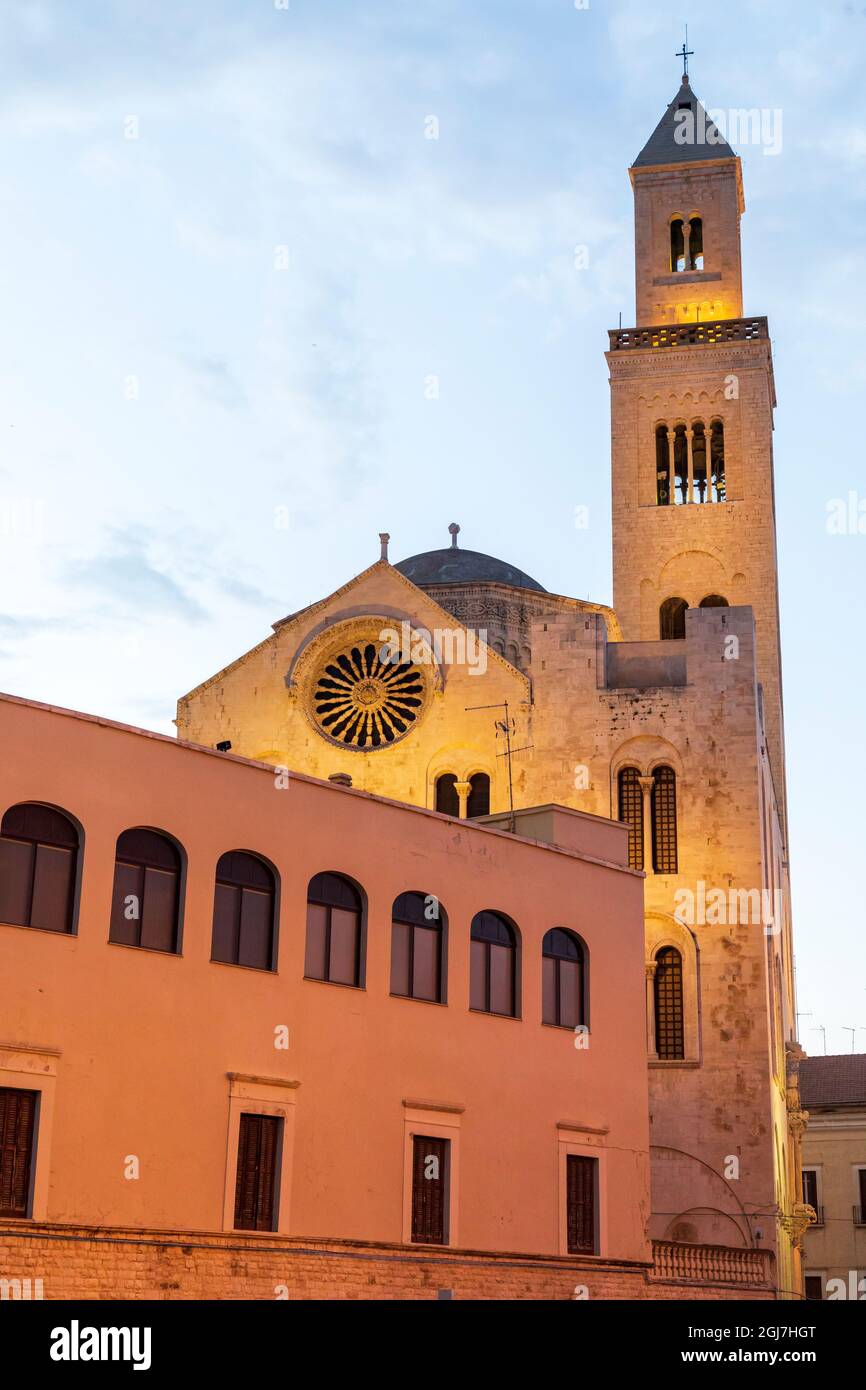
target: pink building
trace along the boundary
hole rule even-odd
[[[9,1278],[43,1277],[46,1297],[176,1297],[433,1296],[438,1285],[479,1296],[632,1297],[707,1296],[670,1285],[672,1246],[653,1258],[646,1234],[649,1182],[642,875],[628,868],[626,827],[561,807],[519,813],[515,835],[86,716],[2,696],[0,883],[0,1117],[4,1134],[0,1258]],[[762,1252],[750,1251],[722,1284],[766,1286]],[[702,1247],[693,1247],[683,1278],[699,1279]]]

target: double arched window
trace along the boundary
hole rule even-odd
[[[37,803],[22,803],[7,809],[0,824],[0,922],[64,933],[73,931],[75,891],[79,852],[79,831],[62,811]]]
[[[542,946],[542,1018],[544,1023],[571,1029],[586,1023],[585,956],[581,941],[573,932],[555,927],[546,933]]]
[[[114,943],[173,953],[179,950],[180,885],[182,864],[179,848],[165,833],[149,828],[139,827],[122,832],[117,842],[109,940]]]
[[[681,954],[675,947],[667,946],[656,952],[654,978],[655,1048],[657,1056],[663,1060],[675,1060],[684,1058],[683,967]]]
[[[671,220],[670,228],[670,268],[672,273],[679,273],[704,270],[703,222],[701,217],[693,217],[689,220],[678,217]]]
[[[362,938],[363,901],[357,887],[342,875],[327,872],[318,874],[311,879],[308,890],[305,965],[305,977],[313,979],[357,987],[362,984],[363,963]]]
[[[390,990],[393,995],[439,1003],[444,1002],[444,912],[436,896],[404,891],[395,901],[392,911],[391,974]]]
[[[687,601],[680,597],[670,597],[661,604],[659,612],[659,631],[661,640],[676,640],[685,638],[685,615],[689,607]],[[718,594],[709,594],[700,601],[699,607],[703,609],[729,607],[728,599]]]
[[[673,874],[678,873],[676,777],[674,769],[666,764],[653,769],[651,777],[643,778],[638,768],[631,766],[620,768],[618,775],[618,818],[627,824],[629,829],[629,866],[640,871],[645,867],[645,816],[644,797],[649,796],[648,812],[652,845],[652,871],[659,874]]]
[[[519,982],[518,977],[519,958],[516,929],[501,913],[487,910],[476,914],[471,924],[470,959],[470,1009],[505,1016],[517,1017],[518,1013]]]
[[[215,961],[265,970],[273,970],[275,962],[276,879],[272,868],[257,856],[245,851],[229,851],[219,858],[216,871],[211,959]]]
[[[490,779],[487,773],[477,772],[468,779],[470,789],[467,797],[466,812],[467,819],[477,818],[490,813]],[[435,809],[439,812],[457,817],[460,815],[460,798],[457,791],[458,777],[452,773],[445,773],[436,778],[435,791]]]

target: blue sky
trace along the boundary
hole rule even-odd
[[[683,20],[690,24],[692,85],[707,106],[782,110],[782,153],[742,147],[747,206],[743,225],[746,311],[770,315],[779,399],[775,444],[794,883],[802,1037],[808,1048],[850,1050],[849,1024],[866,1050],[866,955],[861,886],[866,768],[863,584],[866,535],[828,535],[827,502],[866,492],[862,406],[866,376],[866,109],[866,2],[595,0],[581,10],[570,0],[292,0],[281,10],[271,0],[6,2],[0,12],[0,581],[0,689],[171,732],[175,698],[269,633],[271,621],[325,594],[378,557],[378,531],[390,530],[392,559],[448,543],[447,523],[458,520],[466,546],[502,555],[555,591],[610,601],[609,400],[604,354],[607,328],[633,322],[632,208],[627,169],[676,91]],[[589,507],[589,529],[574,528],[575,506]],[[589,267],[575,271],[574,246],[588,247]],[[434,115],[440,138],[424,138]]]

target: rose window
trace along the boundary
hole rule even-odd
[[[413,664],[390,659],[389,647],[368,642],[356,644],[329,658],[321,669],[314,683],[312,701],[314,719],[321,732],[335,741],[352,748],[369,749],[388,746],[406,735],[420,716],[425,702],[425,678],[420,669]]]

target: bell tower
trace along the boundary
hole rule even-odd
[[[676,640],[685,636],[685,612],[692,607],[747,606],[753,608],[767,745],[784,822],[784,770],[772,441],[775,392],[767,318],[743,316],[740,221],[744,208],[741,162],[695,96],[686,72],[675,96],[629,171],[635,199],[636,327],[611,331],[608,360],[611,381],[613,568],[614,603],[626,641]]]
[[[743,311],[740,248],[740,220],[744,207],[741,164],[690,88],[689,76],[684,73],[680,88],[630,171],[635,203],[636,319],[638,326],[741,317]]]

